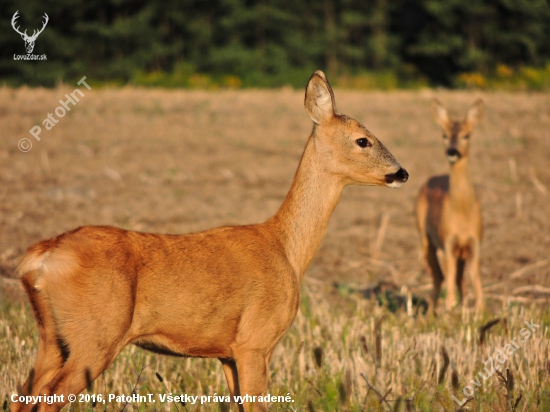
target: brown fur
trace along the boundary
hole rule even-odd
[[[258,396],[266,393],[269,363],[272,351],[292,322],[298,309],[300,282],[324,235],[332,212],[339,200],[343,187],[348,184],[385,185],[389,175],[394,187],[407,180],[407,174],[381,143],[356,120],[337,114],[332,91],[323,73],[318,71],[311,78],[306,89],[305,108],[315,124],[307,144],[291,188],[280,210],[269,221],[254,225],[217,228],[203,232],[183,235],[164,235],[133,232],[111,227],[91,226],[83,227],[31,246],[18,268],[36,315],[40,338],[38,358],[23,391],[32,394],[77,394],[85,388],[88,380],[96,378],[116,357],[124,346],[133,343],[156,352],[178,355],[220,358],[231,395],[240,394]],[[38,411],[58,411],[64,403],[49,405],[41,403]],[[240,409],[266,411],[266,404],[256,403]],[[28,411],[32,405],[12,404],[11,411]],[[367,137],[372,147],[362,148],[355,141]]]
[[[416,217],[422,243],[422,251],[432,275],[434,284],[432,295],[432,311],[435,309],[442,282],[444,277],[436,253],[438,249],[443,250],[445,256],[447,289],[446,308],[450,309],[456,305],[455,288],[457,287],[461,301],[463,297],[463,273],[466,263],[469,267],[470,278],[475,292],[477,310],[481,310],[483,306],[482,288],[479,269],[479,253],[482,234],[482,222],[480,205],[476,197],[468,171],[469,137],[475,124],[481,119],[483,112],[483,104],[481,100],[476,101],[463,121],[454,121],[449,118],[446,111],[436,99],[432,106],[434,119],[443,129],[446,151],[451,163],[451,175],[434,176],[421,188],[416,201]]]

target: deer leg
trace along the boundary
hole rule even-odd
[[[481,278],[480,273],[480,249],[479,242],[474,240],[472,247],[472,251],[471,262],[469,270],[470,279],[473,287],[476,300],[476,311],[481,312],[484,306],[483,299],[483,295]]]
[[[52,291],[58,291],[47,285],[45,289],[33,295],[33,301],[36,305],[44,331],[40,333],[45,336],[44,343],[44,351],[40,354],[35,367],[36,375],[33,391],[41,395],[63,395],[58,402],[50,404],[43,402],[39,404],[19,405],[19,411],[54,412],[58,411],[67,403],[69,394],[78,394],[90,384],[116,357],[128,341],[127,336],[130,325],[131,305],[127,306],[127,313],[121,313],[103,325],[96,317],[86,317],[85,309],[93,307],[94,302],[90,300],[77,300],[66,298],[70,295],[54,295],[56,299],[52,299]],[[66,321],[68,316],[78,312],[82,314],[78,323]],[[52,353],[57,361],[52,361],[46,358]],[[56,313],[51,306],[56,304]],[[119,301],[125,296],[118,295]],[[67,306],[73,311],[69,313]]]
[[[57,334],[55,321],[45,299],[41,293],[34,288],[34,272],[29,272],[22,277],[22,283],[28,295],[35,317],[39,333],[39,345],[37,358],[27,380],[22,388],[22,394],[27,395],[37,395],[39,390],[43,385],[54,377],[63,366],[63,362],[67,359],[68,355],[66,348],[62,340]],[[15,403],[11,405],[11,411],[17,411],[21,405]]]
[[[437,304],[437,300],[439,296],[441,290],[441,286],[443,281],[443,275],[437,256],[437,249],[431,242],[427,241],[425,245],[424,250],[425,258],[429,267],[432,276],[433,282],[433,288],[431,296],[430,308],[430,312],[434,314]]]
[[[457,258],[454,241],[451,239],[446,242],[445,247],[446,275],[447,292],[446,299],[446,309],[449,310],[453,309],[456,305],[456,293],[457,271]]]
[[[464,277],[465,261],[462,257],[457,259],[456,280],[456,284],[459,296],[459,303],[463,301],[464,295]]]
[[[102,344],[105,342],[97,342],[93,338],[81,341],[76,345],[70,346],[70,354],[63,366],[52,380],[40,389],[39,394],[54,395],[62,396],[60,402],[49,404],[43,402],[38,405],[37,412],[58,412],[68,401],[68,395],[73,394],[78,394],[88,386],[99,376],[118,355],[123,346],[117,345],[116,343],[102,350],[92,350],[91,348],[98,348],[97,344]],[[32,405],[26,405],[30,411]]]
[[[267,405],[263,402],[258,402],[258,397],[266,395],[267,387],[267,380],[268,368],[267,361],[270,357],[257,350],[248,350],[240,353],[236,360],[238,371],[240,392],[243,399],[243,410],[246,412],[254,411],[267,412]]]
[[[230,408],[232,409],[235,402],[235,396],[240,395],[237,366],[236,363],[233,359],[220,358],[228,386],[230,394]],[[242,406],[238,404],[237,407],[240,412],[244,410]]]

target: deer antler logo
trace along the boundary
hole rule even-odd
[[[19,31],[19,27],[16,27],[16,21],[19,16],[18,15],[19,11],[16,11],[13,16],[11,23],[14,30],[21,35],[22,38],[25,42],[25,47],[28,54],[32,53],[34,48],[35,42],[40,33],[44,30],[49,20],[48,14],[44,13],[45,20],[41,29],[39,30],[34,30],[32,36],[29,36],[24,32]]]

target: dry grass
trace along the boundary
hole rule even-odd
[[[367,93],[335,90],[339,110],[362,120],[388,147],[412,176],[400,190],[354,187],[346,189],[329,226],[327,237],[309,270],[300,314],[273,357],[270,393],[291,393],[300,409],[329,410],[341,409],[360,410],[360,405],[382,403],[387,410],[401,396],[400,411],[410,405],[419,410],[454,410],[450,400],[452,371],[456,370],[460,388],[480,370],[488,355],[518,333],[521,322],[532,318],[548,327],[550,216],[548,212],[550,140],[547,132],[550,121],[550,96],[545,94],[470,93],[438,91]],[[27,131],[55,109],[69,88],[0,90],[0,126],[4,136],[0,143],[0,274],[11,277],[17,261],[29,244],[84,224],[109,224],[135,230],[178,233],[200,230],[224,224],[240,224],[265,220],[277,210],[289,187],[311,125],[302,108],[303,94],[289,90],[204,92],[111,89],[86,91],[84,99],[49,132],[45,131],[29,153],[19,153],[17,140],[30,136]],[[435,96],[461,114],[476,97],[485,98],[487,115],[473,135],[472,172],[482,203],[485,228],[482,250],[482,278],[490,309],[485,319],[476,319],[467,311],[444,315],[436,320],[389,313],[380,324],[380,345],[376,346],[375,322],[387,311],[372,302],[360,300],[352,290],[365,288],[383,280],[410,289],[415,295],[428,296],[430,280],[418,262],[418,240],[411,208],[418,187],[429,175],[447,171],[439,131],[429,117],[429,98]],[[157,356],[129,347],[95,384],[94,392],[118,391],[128,393],[143,365],[144,388],[158,394],[166,391],[154,375],[159,372],[172,391],[197,394],[226,392],[219,362],[206,360],[181,360]],[[475,395],[484,410],[506,410],[505,401],[523,394],[517,410],[537,410],[536,399],[549,403],[542,379],[548,388],[548,329],[538,332],[508,364],[515,376],[514,393],[507,398],[499,377],[493,376]],[[0,323],[0,378],[0,395],[13,391],[32,365],[36,348],[36,329],[27,306],[3,303]],[[493,317],[507,318],[506,329],[500,323],[489,331],[483,348],[476,344],[477,328]],[[444,344],[450,363],[441,386],[437,386]],[[323,348],[323,366],[316,369],[312,350]],[[368,386],[361,373],[382,397],[392,389],[383,401]],[[1,282],[4,291],[0,298],[16,295]],[[370,354],[364,353],[361,336]],[[295,356],[302,340],[303,350]],[[475,409],[474,401],[465,406]]]
[[[481,385],[475,392],[475,399],[467,402],[468,410],[489,411],[507,411],[507,403],[522,396],[518,411],[544,411],[550,408],[550,366],[547,359],[550,352],[550,311],[546,308],[510,305],[499,311],[500,322],[485,333],[483,345],[479,343],[479,329],[488,319],[476,318],[469,309],[446,314],[435,320],[420,314],[410,318],[402,311],[391,313],[373,301],[368,301],[352,295],[346,298],[347,305],[334,307],[325,301],[326,287],[306,279],[300,311],[292,327],[273,354],[269,394],[290,395],[294,401],[291,405],[274,403],[271,410],[304,410],[309,402],[316,411],[348,410],[352,411],[393,409],[399,400],[420,411],[460,410],[451,396],[455,395],[459,401],[466,398],[462,391],[465,386],[475,387],[470,381],[477,378]],[[228,395],[220,363],[216,360],[198,359],[180,359],[160,356],[129,346],[119,357],[95,382],[90,394],[131,394],[138,374],[142,371],[136,393],[154,393],[157,403],[131,403],[125,410],[175,410],[174,404],[160,404],[158,394]],[[6,363],[0,366],[0,393],[11,393],[24,378],[36,354],[37,345],[32,316],[26,307],[13,306],[5,309],[0,324],[0,353],[5,354]],[[500,372],[512,371],[515,377],[515,386],[508,397],[505,386],[496,374],[485,380],[477,373],[493,369],[487,361],[520,335],[520,330],[527,327],[523,322],[532,320],[539,326],[500,368]],[[106,410],[121,411],[124,403],[110,403]],[[220,407],[212,402],[203,405],[201,410],[214,411]],[[448,367],[444,368],[443,347],[448,357]],[[78,406],[91,411],[90,403]],[[452,385],[452,371],[459,380]],[[188,405],[188,410],[197,410],[195,406]],[[161,383],[156,375],[163,377]]]

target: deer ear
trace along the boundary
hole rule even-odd
[[[471,126],[473,126],[479,122],[483,116],[484,112],[484,104],[482,100],[478,98],[472,105],[469,109],[466,116],[466,122]]]
[[[449,122],[449,118],[447,110],[446,110],[438,100],[434,98],[432,101],[431,107],[432,115],[434,119],[437,124],[444,128],[447,124]]]
[[[326,77],[322,71],[318,70],[311,77],[307,85],[304,105],[307,113],[314,123],[321,124],[334,116],[336,111],[333,91]]]

